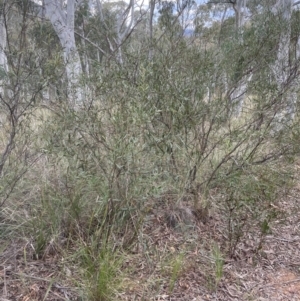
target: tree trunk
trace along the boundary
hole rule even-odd
[[[292,8],[293,0],[279,0],[276,4],[273,9],[273,13],[279,15],[283,28],[281,32],[280,37],[277,54],[277,58],[273,68],[274,75],[277,83],[279,94],[288,87],[288,91],[286,93],[282,93],[282,108],[278,113],[276,117],[276,129],[280,129],[286,124],[290,124],[293,120],[295,115],[296,109],[296,94],[294,90],[296,82],[288,83],[291,75],[290,71],[289,58],[290,43],[291,33],[291,26]]]
[[[63,57],[66,69],[66,73],[68,81],[68,96],[72,104],[76,106],[83,103],[83,90],[80,84],[80,79],[82,75],[82,68],[78,51],[76,45],[75,41],[74,28],[74,15],[75,5],[74,0],[67,0],[67,14],[62,10],[60,0],[44,0],[46,16],[50,21],[60,41],[63,51]]]
[[[248,82],[250,81],[252,76],[247,75],[238,80],[238,81],[235,86],[230,95],[230,100],[233,114],[238,117],[241,114],[245,96],[247,91],[248,86]],[[246,4],[247,0],[236,0],[233,4],[233,8],[235,12],[235,18],[236,34],[237,38],[240,43],[243,43],[241,34],[241,30],[244,25],[245,21],[245,16]]]
[[[150,11],[149,26],[149,37],[150,43],[148,56],[149,60],[152,60],[153,56],[153,51],[154,53],[153,46],[153,26],[154,12],[155,8],[156,0],[150,0],[150,4],[149,2],[150,7]]]
[[[8,71],[8,66],[7,57],[5,51],[7,40],[6,41],[7,36],[5,20],[4,12],[2,12],[2,14],[0,16],[0,69],[1,67],[0,74],[0,92],[3,96],[4,90],[3,83],[3,79],[6,75]]]

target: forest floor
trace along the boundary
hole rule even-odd
[[[114,300],[176,300],[197,301],[220,300],[292,301],[300,300],[300,212],[299,208],[300,186],[292,189],[290,194],[276,204],[282,213],[276,221],[271,224],[270,233],[265,237],[259,251],[254,247],[261,238],[258,234],[252,233],[246,234],[246,238],[236,248],[234,258],[220,258],[217,251],[222,249],[225,237],[221,237],[222,219],[216,215],[211,217],[205,223],[198,221],[191,226],[176,228],[170,226],[166,221],[163,209],[152,211],[144,225],[144,229],[135,247],[131,252],[124,255],[122,266],[124,273],[121,286],[115,291]],[[50,245],[43,259],[33,258],[33,248],[29,239],[12,238],[0,241],[0,301],[68,300],[87,300],[84,296],[83,289],[78,278],[76,262],[72,262]]]

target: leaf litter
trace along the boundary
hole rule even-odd
[[[212,244],[222,251],[226,242],[226,237],[222,234],[224,227],[222,217],[215,213],[205,223],[189,213],[181,213],[182,208],[172,208],[167,204],[172,203],[172,195],[165,195],[159,200],[154,200],[153,209],[147,216],[136,243],[127,255],[123,265],[127,273],[123,280],[123,290],[116,293],[115,300],[161,300],[204,301],[215,300],[226,301],[230,300],[287,301],[295,301],[300,300],[300,216],[298,200],[300,196],[300,187],[295,187],[290,195],[277,202],[277,206],[284,212],[284,217],[277,220],[270,225],[270,233],[266,236],[260,249],[255,251],[255,246],[260,238],[259,231],[248,233],[244,240],[238,244],[235,258],[223,258],[222,274],[218,276],[216,272],[216,259],[212,255]],[[62,255],[59,251],[49,252],[42,258],[34,258],[30,242],[26,239],[12,239],[8,245],[7,240],[0,242],[3,247],[0,256],[0,301],[71,300],[87,300],[82,297],[82,288],[77,286],[81,279],[76,279],[76,267],[64,263]],[[190,215],[189,223],[181,221]],[[170,219],[170,211],[174,217]]]

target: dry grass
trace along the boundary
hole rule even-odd
[[[285,214],[271,225],[271,232],[266,237],[261,249],[257,252],[256,243],[260,238],[257,232],[250,233],[245,240],[238,245],[235,259],[224,258],[223,277],[217,282],[216,269],[216,259],[212,250],[217,243],[222,253],[226,240],[223,235],[225,225],[222,216],[215,210],[206,223],[191,216],[190,224],[179,218],[175,224],[169,225],[168,220],[171,211],[181,212],[179,208],[171,208],[173,195],[169,193],[149,202],[153,209],[148,211],[137,240],[128,253],[115,253],[115,257],[121,259],[117,277],[119,286],[110,292],[110,300],[276,300],[300,300],[299,281],[299,244],[300,230],[298,226],[300,218],[297,200],[300,194],[300,190],[296,187],[288,197],[276,201],[276,206]],[[2,300],[91,300],[88,293],[90,289],[84,278],[83,267],[75,260],[84,246],[74,245],[73,247],[59,244],[54,240],[48,243],[42,259],[36,259],[33,243],[29,236],[24,238],[1,239],[0,276],[2,280]],[[185,209],[189,206],[186,200]]]

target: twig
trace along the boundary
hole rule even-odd
[[[54,280],[52,279],[48,279],[34,276],[25,274],[23,273],[17,273],[13,272],[13,274],[18,276],[23,277],[29,278],[41,281],[51,282]]]
[[[300,278],[296,278],[296,279],[284,282],[279,282],[266,285],[263,286],[258,289],[262,289],[267,287],[271,287],[276,285],[280,285],[281,286],[293,283],[298,282],[300,281]]]
[[[17,273],[13,272],[12,274],[22,277],[30,278],[36,280],[48,282],[53,282],[53,279],[50,279],[38,277],[30,275],[29,275],[22,273]],[[69,287],[61,286],[58,284],[54,282],[52,286],[58,289],[63,290],[71,290],[74,288]]]
[[[291,239],[291,240],[280,238],[273,237],[273,239],[280,241],[292,243],[295,242],[299,242],[299,239]]]
[[[3,278],[4,285],[3,290],[3,295],[6,296],[7,296],[7,289],[6,274],[6,268],[4,265]]]

